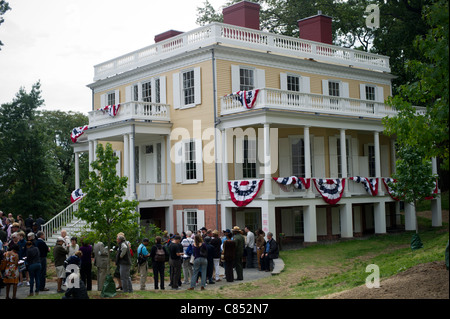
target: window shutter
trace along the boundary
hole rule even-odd
[[[200,228],[205,226],[205,211],[203,210],[197,210],[197,229],[201,229]]]
[[[389,151],[389,146],[387,145],[381,145],[380,148],[381,154],[383,154],[383,156],[380,156],[381,162],[381,175],[386,177],[389,176],[390,176],[389,171],[389,155],[388,157]]]
[[[179,109],[181,104],[181,96],[180,77],[180,73],[174,73],[173,76],[173,105],[174,109]]]
[[[196,67],[195,69],[194,67],[194,102],[196,105],[201,104],[201,71],[200,67]]]
[[[322,136],[318,136],[313,138],[314,144],[314,177],[319,178],[324,178],[325,176],[325,162],[324,141],[324,137]]]
[[[129,102],[133,100],[133,86],[130,85],[125,88],[125,102]]]
[[[265,88],[266,85],[265,80],[265,70],[263,69],[256,69],[255,72],[255,89],[260,89]]]
[[[120,92],[119,90],[115,90],[115,105],[120,104]]]
[[[240,91],[240,69],[238,65],[231,65],[231,79],[232,93],[239,91]]]
[[[300,92],[305,93],[311,93],[310,84],[310,77],[302,76],[300,79],[301,83],[300,88]]]
[[[359,155],[358,157],[359,151],[358,153],[359,147],[359,142],[357,138],[353,138],[351,139],[352,147],[352,159],[353,175],[356,176],[360,176],[359,169],[359,159],[358,161]]]
[[[290,148],[289,138],[280,138],[279,141],[279,177],[287,177],[292,175],[291,165],[290,154],[289,148]]]
[[[329,174],[330,178],[338,178],[338,164],[337,143],[337,138],[334,136],[330,136],[329,139],[329,149],[330,157],[329,155],[330,161],[330,170]]]
[[[287,73],[280,73],[280,89],[283,90],[287,90]]]
[[[175,179],[176,183],[182,183],[183,179],[182,174],[182,169],[183,159],[182,161],[183,155],[183,142],[178,142],[174,144],[174,148],[175,154],[174,153],[175,170]]]
[[[100,97],[100,108],[104,107],[104,105],[105,107],[107,102],[106,95],[106,94],[102,94]]]
[[[234,163],[235,179],[239,180],[243,178],[243,158],[244,154],[243,149],[244,145],[243,140],[245,140],[241,137],[237,137],[236,136],[234,145],[235,149],[234,155],[235,155]]]
[[[384,103],[384,92],[383,87],[377,86],[376,89],[376,101],[382,103]]]
[[[182,233],[180,232],[184,231],[183,213],[183,210],[177,210],[176,213],[176,217],[177,223],[176,221],[177,232]]]
[[[365,90],[366,86],[365,84],[360,84],[360,99],[362,100],[366,100],[366,94]]]
[[[347,82],[341,82],[341,92],[340,96],[345,98],[349,98],[349,83]]]
[[[328,80],[322,80],[322,94],[328,96],[329,94]]]
[[[160,79],[160,103],[165,104],[167,103],[166,90],[166,77],[164,76],[162,76],[158,79]]]
[[[202,140],[200,139],[196,139],[195,142],[195,147],[196,167],[196,179],[198,182],[202,182],[203,180],[203,165],[202,146]]]

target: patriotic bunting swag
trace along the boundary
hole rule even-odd
[[[434,183],[435,185],[435,187],[432,192],[432,196],[431,194],[430,196],[425,198],[425,200],[430,200],[434,198],[433,194],[434,196],[434,194],[438,194],[438,182],[436,179]]]
[[[259,92],[259,88],[254,90],[248,91],[238,91],[228,95],[229,96],[234,95],[238,95],[238,100],[239,98],[240,103],[248,109],[249,109],[253,108],[255,103],[256,103],[256,99]]]
[[[73,203],[78,200],[82,197],[84,196],[84,195],[81,189],[77,188],[79,189],[74,190],[71,195],[71,203]]]
[[[350,177],[351,180],[358,183],[362,183],[364,187],[369,194],[373,196],[376,196],[378,193],[378,179],[376,178],[369,178],[371,179],[364,177],[356,176],[354,177]]]
[[[242,181],[238,180],[234,181],[228,181],[228,186],[230,194],[232,200],[237,206],[242,207],[248,205],[257,195],[262,185],[264,180],[260,179],[261,180],[246,180]]]
[[[281,177],[279,178],[273,177],[273,178],[279,185],[282,190],[286,192],[289,192],[290,190],[287,186],[293,185],[295,188],[300,189],[308,189],[310,186],[310,179],[307,179],[299,177],[293,176],[289,176],[291,177],[284,177],[286,178]]]
[[[75,143],[76,143],[78,138],[84,133],[84,131],[88,129],[88,125],[85,125],[85,126],[74,128],[71,133],[71,138],[74,144]]]
[[[107,113],[112,117],[115,117],[117,114],[119,110],[120,106],[120,104],[116,104],[118,105],[108,105],[101,108],[98,110],[101,110],[104,114]]]
[[[388,184],[391,183],[395,183],[396,181],[395,179],[391,178],[382,178],[384,184],[386,188],[386,189],[393,200],[399,201],[400,200],[400,196],[398,194],[394,193],[394,191],[390,188]]]
[[[342,197],[345,184],[345,179],[314,179],[314,183],[316,188],[321,195],[325,202],[332,205],[336,204]]]

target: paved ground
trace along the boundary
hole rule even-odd
[[[211,285],[207,285],[206,289],[210,290],[211,289],[219,288],[220,286],[236,284],[252,281],[262,278],[271,276],[273,274],[270,272],[260,271],[255,268],[248,269],[244,269],[244,280],[242,281],[227,282],[227,281],[223,279],[224,269],[220,267],[220,274],[221,281]],[[17,288],[17,299],[26,299],[29,293],[29,287],[25,284]],[[40,292],[40,294],[57,294],[57,285],[55,281],[47,281],[46,286],[50,291]],[[152,278],[148,277],[146,286],[147,290],[154,290],[153,280]],[[140,290],[140,286],[138,280],[133,282],[133,289],[136,291]],[[0,299],[5,299],[6,295],[6,290],[1,288],[0,295]],[[168,286],[169,283],[168,278],[165,278],[165,288],[170,291],[171,287]],[[180,288],[181,290],[185,290],[191,286],[184,284]],[[93,291],[97,290],[97,285],[95,280],[93,283]],[[10,297],[12,297],[12,289],[10,292]],[[63,287],[64,291],[67,287]],[[200,290],[197,287],[196,290]],[[61,292],[61,298],[63,295]]]

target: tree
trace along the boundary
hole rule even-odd
[[[11,10],[9,3],[4,0],[0,0],[0,26],[4,21],[4,20],[2,16],[3,15],[7,12],[5,11]],[[0,49],[1,51],[1,46],[3,46],[3,44],[0,40]]]
[[[140,215],[136,210],[138,202],[134,200],[124,200],[125,192],[125,188],[127,185],[127,177],[119,177],[116,173],[116,166],[118,158],[113,155],[113,150],[111,144],[107,143],[105,149],[100,143],[96,150],[97,159],[91,163],[92,170],[89,174],[89,178],[83,191],[86,195],[81,201],[79,205],[79,210],[75,213],[77,217],[87,222],[95,240],[102,241],[107,245],[111,245],[119,232],[134,232],[138,228],[137,221]]]
[[[74,166],[74,156],[70,134],[71,130],[75,127],[81,126],[88,122],[87,116],[81,113],[57,111],[43,111],[39,113],[39,121],[41,121],[51,144],[51,153],[50,157],[55,161],[60,177],[60,182],[64,185],[66,194],[70,194],[75,189]],[[80,157],[80,180],[83,181],[88,179],[88,161],[87,154],[83,153]],[[70,196],[66,196],[66,204],[70,204]]]
[[[0,163],[0,201],[2,208],[16,215],[26,213],[38,213],[47,216],[53,215],[61,207],[61,203],[65,201],[63,186],[59,183],[57,171],[54,161],[46,157],[51,150],[42,123],[37,120],[36,111],[44,102],[41,96],[40,83],[36,82],[29,93],[22,87],[12,102],[0,106]]]
[[[397,115],[383,120],[386,134],[396,136],[396,143],[401,146],[406,145],[420,149],[422,154],[425,154],[427,159],[434,157],[440,158],[443,167],[447,172],[449,168],[449,132],[448,128],[449,110],[449,30],[448,1],[441,0],[435,2],[424,11],[424,18],[430,26],[428,33],[424,36],[417,37],[414,44],[420,53],[420,58],[407,62],[408,71],[415,74],[415,79],[404,84],[399,87],[399,94],[388,99],[387,103],[398,111]],[[419,115],[414,105],[423,106],[427,109]]]

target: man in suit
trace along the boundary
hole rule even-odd
[[[237,276],[236,280],[243,280],[243,266],[242,261],[245,244],[245,240],[241,233],[241,231],[237,225],[233,229],[233,239],[236,243],[235,260],[235,265]]]
[[[103,286],[106,278],[108,267],[108,248],[104,246],[105,245],[101,242],[97,242],[94,246],[93,250],[94,258],[94,266],[96,266],[98,271],[97,278],[98,287],[98,291],[102,291]]]

